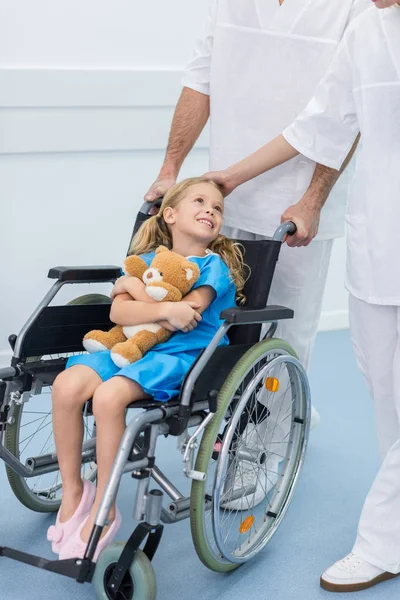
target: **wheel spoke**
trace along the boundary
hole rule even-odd
[[[23,411],[18,420],[18,432],[28,429],[29,433],[24,438],[20,440],[18,434],[19,452],[20,459],[23,463],[27,456],[27,451],[30,446],[30,456],[41,456],[52,453],[55,449],[51,420],[52,413],[48,411],[24,411],[25,403],[19,409]],[[57,471],[39,475],[32,478],[21,478],[27,491],[35,497],[39,498],[43,501],[54,502],[59,502],[61,495],[62,484],[60,480],[60,473],[57,469]],[[92,439],[93,435],[93,417],[85,411],[83,416],[84,428],[84,441]],[[92,478],[95,474],[95,464],[90,462],[83,462],[81,471],[82,473],[82,478]],[[50,427],[50,432],[43,437],[43,432]],[[39,415],[37,419],[28,419],[32,415]],[[34,431],[29,431],[29,426],[35,425]]]
[[[30,456],[38,456],[54,452],[54,442],[52,434],[46,428],[52,429],[51,422],[51,396],[52,386],[40,379],[41,368],[47,370],[47,361],[56,361],[55,366],[62,370],[64,362],[59,359],[66,359],[70,356],[84,354],[83,350],[78,352],[47,355],[26,358],[26,367],[31,363],[33,377],[29,397],[24,399],[23,405],[15,405],[14,410],[15,423],[6,430],[4,438],[6,448],[23,463]],[[60,503],[62,487],[59,470],[53,471],[30,478],[20,477],[8,467],[6,467],[8,477],[13,490],[20,501],[28,507],[34,510],[57,510]],[[96,294],[89,294],[72,300],[69,304],[81,305],[88,304],[110,304],[110,299],[104,295]],[[85,440],[94,437],[93,418],[85,408],[84,415],[84,434]],[[96,475],[96,462],[89,462],[82,465],[81,473],[84,478],[88,477],[93,480]],[[36,397],[32,405],[32,396]],[[36,380],[34,372],[38,373]],[[49,405],[49,410],[44,409]]]
[[[35,435],[50,425],[50,423],[46,423],[40,427],[33,433],[28,436],[21,441],[20,444],[22,444],[27,440],[29,439],[29,441],[21,452],[22,455],[25,451],[27,447],[32,440]]]
[[[218,435],[213,438],[205,433],[202,440],[213,445],[217,439],[220,443],[218,455],[200,470],[207,471],[208,493],[213,499],[207,509],[203,499],[203,529],[206,537],[208,551],[223,571],[231,563],[242,562],[263,547],[276,530],[291,498],[294,478],[302,458],[301,448],[305,440],[304,433],[305,423],[292,421],[296,415],[304,418],[307,400],[304,394],[303,380],[296,364],[285,358],[285,352],[274,350],[253,361],[248,371],[242,374],[235,388],[225,400],[225,417],[219,416]],[[268,377],[275,379],[279,382],[278,390],[270,390],[265,382]],[[216,496],[216,484],[220,495]],[[220,393],[219,404],[223,401]]]

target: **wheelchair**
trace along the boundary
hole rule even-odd
[[[186,375],[178,397],[164,403],[148,400],[136,402],[128,407],[129,416],[133,415],[125,430],[83,559],[50,560],[0,545],[0,556],[73,578],[80,583],[93,582],[97,600],[155,600],[156,582],[151,562],[160,542],[164,526],[189,518],[194,546],[200,560],[212,571],[228,572],[248,561],[262,550],[277,530],[291,502],[303,463],[309,434],[311,402],[307,376],[294,351],[287,343],[273,337],[279,320],[293,318],[293,311],[285,307],[267,305],[268,295],[283,238],[296,230],[294,223],[283,223],[271,239],[260,241],[240,241],[246,264],[251,271],[245,287],[246,302],[243,308],[233,307],[222,312],[220,328]],[[106,329],[112,326],[109,318],[110,298],[99,294],[81,296],[64,306],[49,305],[60,289],[67,284],[114,282],[120,275],[120,268],[113,266],[51,268],[47,276],[56,281],[18,334],[9,337],[13,355],[10,367],[0,369],[0,458],[5,462],[8,479],[14,494],[28,509],[44,513],[57,511],[61,502],[62,486],[51,428],[51,386],[71,354],[82,351],[82,337],[90,329]],[[95,564],[92,560],[123,474],[128,472],[137,480],[134,518],[138,523],[127,543],[114,543],[103,550]],[[183,461],[183,473],[192,481],[190,494],[187,498],[158,467],[156,457],[157,440],[161,436],[176,436]],[[83,409],[84,435],[82,450],[82,478],[96,481],[96,426],[89,401]],[[147,202],[138,213],[134,231],[149,217],[150,206]],[[230,339],[230,346],[218,345],[226,333]],[[261,327],[270,324],[267,333],[261,338]],[[257,490],[261,489],[261,497],[256,498]],[[151,480],[158,486],[151,489]]]

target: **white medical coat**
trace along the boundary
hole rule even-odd
[[[327,70],[348,23],[356,15],[370,5],[370,0],[285,0],[280,7],[278,0],[213,0],[204,37],[198,42],[193,59],[187,68],[183,81],[184,85],[210,96],[211,113],[210,142],[210,169],[215,170],[223,169],[238,161],[281,133],[305,107],[312,96],[318,83]],[[302,156],[243,185],[230,195],[226,202],[224,223],[229,226],[267,236],[274,232],[285,209],[300,199],[310,183],[315,167],[314,161]],[[319,239],[329,239],[343,234],[346,193],[329,199],[322,214]]]
[[[400,250],[399,246],[400,228],[400,7],[380,10],[373,7],[354,21],[347,31],[327,74],[321,82],[307,108],[283,134],[288,142],[303,154],[328,166],[339,169],[360,129],[362,144],[357,157],[354,181],[350,195],[347,218],[348,232],[348,249],[346,285],[351,294],[368,303],[400,306]]]

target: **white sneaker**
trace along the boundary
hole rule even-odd
[[[396,577],[398,575],[387,572],[373,565],[362,559],[352,552],[326,570],[321,577],[320,584],[323,589],[333,592],[350,592],[361,591],[371,587],[379,583]]]
[[[320,415],[314,407],[315,406],[311,406],[311,414],[310,425],[310,429],[312,429],[320,424],[321,419]]]

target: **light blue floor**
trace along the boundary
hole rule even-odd
[[[351,550],[361,505],[378,467],[372,404],[356,367],[347,331],[319,335],[315,349],[311,377],[314,403],[323,418],[320,426],[312,432],[307,459],[293,503],[280,529],[266,549],[253,561],[227,576],[212,573],[202,566],[193,550],[188,522],[166,527],[164,538],[154,561],[158,582],[158,600],[198,598],[204,600],[248,600],[253,599],[292,600],[339,599],[347,595],[330,594],[319,589],[319,575],[328,566]],[[90,585],[80,586],[73,581],[0,558],[0,600],[52,600],[89,599],[95,597]],[[16,502],[6,482],[5,471],[0,468],[0,543],[51,558],[45,535],[46,528],[52,523],[53,517],[31,513]],[[175,439],[164,441],[159,454],[163,459],[159,466],[165,467],[174,482],[188,485],[181,474],[181,463],[175,449]],[[130,515],[134,495],[132,480],[127,475],[123,481],[119,497],[119,504],[123,514],[122,540],[128,535],[132,526]],[[350,595],[352,599],[385,600],[400,594],[400,580],[393,580],[364,592]]]

